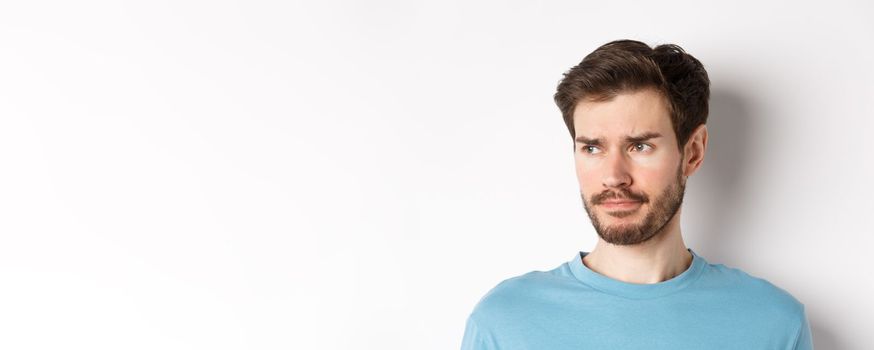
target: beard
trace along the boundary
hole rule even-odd
[[[608,243],[625,246],[640,244],[649,240],[659,234],[667,223],[674,217],[681,206],[685,189],[685,181],[682,175],[682,166],[679,166],[675,180],[649,205],[649,211],[640,222],[607,226],[602,223],[592,206],[597,205],[608,199],[626,199],[640,201],[641,205],[635,209],[623,211],[614,211],[607,215],[619,218],[623,218],[631,215],[644,208],[644,204],[650,203],[649,197],[644,193],[634,193],[626,188],[622,188],[619,193],[608,191],[593,196],[589,202],[585,201],[585,195],[581,194],[585,209],[599,237]]]

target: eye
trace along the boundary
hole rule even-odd
[[[643,152],[647,146],[650,150],[653,147],[648,144],[642,143],[638,143],[633,146],[635,150]]]
[[[595,146],[590,145],[586,145],[581,148],[583,152],[590,154],[592,154],[596,153],[596,152],[592,150],[597,150],[597,147]]]

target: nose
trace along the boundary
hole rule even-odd
[[[602,183],[605,188],[618,188],[627,187],[632,184],[632,179],[629,170],[628,158],[621,152],[613,152],[614,154],[607,156],[604,173],[603,172]]]

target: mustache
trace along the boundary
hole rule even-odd
[[[617,199],[625,199],[633,201],[637,201],[642,203],[646,203],[649,201],[647,196],[643,194],[634,193],[627,189],[623,189],[618,192],[612,191],[606,191],[592,197],[591,203],[595,205],[600,204],[606,200]]]

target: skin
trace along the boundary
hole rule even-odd
[[[659,92],[653,89],[644,89],[622,93],[607,101],[581,100],[574,109],[574,125],[576,136],[574,153],[576,173],[584,206],[599,236],[596,247],[583,258],[583,263],[592,270],[608,277],[625,282],[643,284],[658,283],[672,278],[686,270],[691,264],[692,258],[683,241],[680,226],[681,206],[686,180],[701,167],[708,139],[706,125],[701,125],[694,130],[681,153],[671,122],[667,102]],[[638,136],[653,132],[662,136],[642,140],[628,140],[627,137]],[[620,200],[637,202],[621,206],[608,206],[606,202]]]

